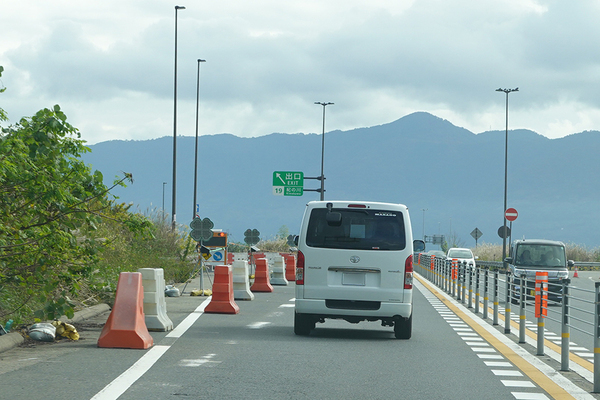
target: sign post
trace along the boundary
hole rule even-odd
[[[213,237],[213,233],[212,228],[214,227],[214,223],[208,218],[202,219],[198,217],[195,217],[190,224],[191,229],[190,236],[196,241],[200,244],[201,255],[198,259],[200,270],[200,290],[204,291],[204,282],[203,278],[204,272],[204,265],[202,261],[202,257],[207,260],[210,256],[210,251],[206,247],[202,246],[202,242],[209,239]]]
[[[518,216],[518,211],[514,208],[508,208],[505,212],[505,216],[506,220],[510,221],[509,228],[509,237],[510,235],[509,242],[509,248],[511,247],[512,241],[512,222],[516,220]]]
[[[477,246],[478,239],[484,234],[476,227],[470,234],[476,241],[476,248]]]
[[[283,196],[302,196],[303,194],[304,173],[297,171],[275,171],[273,174],[273,194]]]

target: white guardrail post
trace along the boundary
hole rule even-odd
[[[499,271],[496,269],[494,272],[494,284],[493,305],[493,325],[499,325],[498,318],[498,311],[499,302],[498,295],[499,295],[498,291]]]
[[[526,308],[525,310],[526,302],[526,289],[528,285],[526,274],[522,274],[520,281],[520,296],[519,294],[520,302],[520,306],[519,337],[519,343],[526,343]]]

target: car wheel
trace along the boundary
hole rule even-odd
[[[394,326],[394,333],[396,339],[410,339],[412,334],[412,312],[411,315],[408,319],[403,318],[399,318],[396,322]]]
[[[315,322],[308,316],[304,314],[298,313],[296,311],[294,318],[294,334],[302,336],[309,336],[310,332],[315,326]]]

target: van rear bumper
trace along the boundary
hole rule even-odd
[[[376,319],[389,318],[396,316],[401,316],[404,318],[410,318],[412,311],[412,303],[399,303],[381,302],[378,309],[374,310],[363,307],[359,309],[353,309],[345,307],[335,308],[331,308],[326,305],[326,300],[302,299],[295,299],[295,311],[299,313],[318,315],[326,318],[331,315],[331,319],[340,316],[352,316],[372,318]]]

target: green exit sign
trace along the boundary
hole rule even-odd
[[[292,196],[303,196],[303,186],[304,176],[303,172],[293,171],[275,171],[273,174],[273,195]]]

